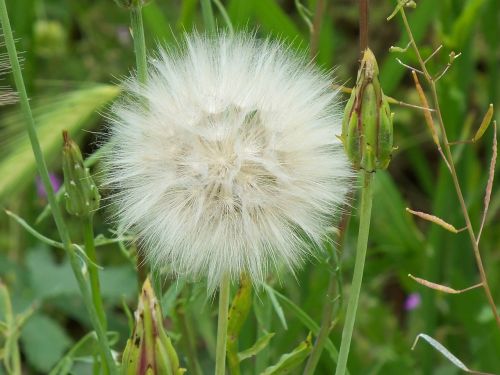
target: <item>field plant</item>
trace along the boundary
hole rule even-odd
[[[496,0],[369,0],[351,1],[323,0],[84,0],[0,0],[1,41],[0,151],[0,374],[232,374],[500,374],[500,240],[498,228],[500,192],[495,183],[500,77],[500,3]]]

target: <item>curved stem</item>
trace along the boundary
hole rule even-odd
[[[343,330],[338,362],[335,375],[342,375],[346,374],[347,362],[354,325],[362,281],[367,248],[371,214],[373,192],[372,187],[373,174],[368,172],[363,172],[363,185],[361,193],[360,218],[355,265],[348,303],[344,328]]]
[[[215,375],[225,375],[226,351],[227,339],[228,316],[230,293],[230,279],[229,274],[225,274],[220,284],[219,295],[218,325],[217,334],[216,359]]]
[[[88,267],[92,297],[93,303],[103,327],[106,331],[107,324],[105,312],[103,305],[100,289],[100,284],[96,257],[96,253],[94,241],[93,220],[91,216],[83,220],[83,225],[85,248],[86,253],[91,262],[89,262]]]
[[[89,289],[81,268],[81,263],[73,247],[68,230],[63,219],[62,213],[57,203],[53,187],[52,187],[43,154],[36,131],[35,124],[31,110],[19,62],[17,56],[17,52],[11,28],[6,5],[4,0],[0,0],[0,18],[4,35],[7,51],[20,101],[21,109],[25,119],[28,133],[38,170],[47,195],[47,198],[52,209],[52,213],[56,226],[69,258],[71,267],[78,284],[80,290],[92,324],[98,337],[98,343],[102,352],[105,353],[106,364],[112,375],[117,374],[117,370],[116,365],[112,356],[107,336],[94,307]]]

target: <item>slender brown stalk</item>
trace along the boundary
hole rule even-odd
[[[410,42],[414,50],[425,78],[430,87],[437,119],[441,134],[444,152],[442,157],[449,167],[450,172],[463,215],[465,220],[467,229],[473,250],[474,255],[479,272],[482,286],[498,326],[500,329],[500,317],[489,286],[486,274],[480,252],[479,246],[473,228],[461,188],[453,159],[452,154],[440,108],[436,85],[436,81],[429,73],[423,59],[417,46],[407,19],[404,9],[402,7],[400,10],[404,25],[410,39]]]
[[[317,0],[316,7],[313,20],[311,36],[310,37],[310,50],[311,58],[315,60],[318,50],[322,22],[326,4],[326,0]]]
[[[362,54],[368,46],[368,0],[359,0],[359,37],[360,53]]]

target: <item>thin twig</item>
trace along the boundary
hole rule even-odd
[[[451,176],[462,211],[473,250],[474,255],[479,272],[482,286],[484,290],[485,294],[498,326],[500,329],[500,317],[490,289],[482,260],[478,244],[472,225],[465,201],[458,178],[453,159],[450,146],[447,137],[446,129],[443,120],[436,88],[436,83],[428,71],[417,46],[407,19],[404,9],[400,8],[400,13],[402,17],[404,25],[409,37],[425,77],[431,89],[432,97],[436,111],[438,122],[443,140],[444,148],[449,163]]]

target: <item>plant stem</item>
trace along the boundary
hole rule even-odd
[[[52,209],[52,214],[61,239],[68,254],[71,266],[79,287],[92,324],[96,332],[101,351],[105,354],[106,363],[112,375],[117,374],[117,369],[111,353],[107,337],[93,304],[87,282],[82,272],[80,260],[78,258],[72,245],[69,233],[63,219],[61,210],[57,204],[53,188],[51,184],[47,168],[39,142],[35,127],[35,123],[32,114],[19,62],[17,57],[17,53],[8,15],[7,8],[4,0],[0,0],[0,17],[4,35],[7,50],[20,102],[22,112],[25,118],[27,129],[38,170],[40,176],[47,194],[47,198]]]
[[[212,5],[212,0],[201,0],[201,5],[203,18],[206,31],[210,34],[215,34],[216,28],[215,20]]]
[[[342,307],[343,301],[342,296],[343,290],[342,279],[341,264],[336,251],[330,243],[331,256],[329,260],[330,271],[330,275],[327,293],[326,297],[327,301],[324,306],[321,327],[305,368],[302,375],[313,375],[331,330],[334,319],[334,317]],[[344,244],[345,234],[351,213],[351,206],[345,203],[343,214],[339,226],[338,247],[342,248]],[[347,201],[351,201],[353,193],[350,193]]]
[[[146,82],[147,76],[147,61],[146,52],[144,31],[142,15],[142,6],[141,4],[131,7],[131,26],[135,53],[136,59],[137,77],[140,83],[143,84]]]
[[[450,145],[447,136],[446,129],[440,108],[436,85],[436,81],[428,72],[425,61],[423,59],[417,46],[407,19],[404,8],[401,8],[400,12],[413,49],[415,52],[423,73],[431,89],[432,96],[440,130],[443,142],[443,147],[446,154],[441,154],[449,169],[465,221],[467,230],[473,250],[474,255],[479,272],[482,286],[498,327],[500,328],[500,315],[498,311],[491,292],[484,267],[482,260],[478,243],[471,222],[456,170]]]
[[[88,270],[89,274],[92,297],[93,302],[101,323],[106,331],[107,324],[105,312],[103,305],[100,289],[100,284],[96,256],[95,246],[94,242],[93,219],[91,215],[83,220],[83,225],[85,248],[86,253],[91,262],[88,266]]]
[[[220,284],[219,295],[218,325],[217,334],[216,359],[215,375],[225,375],[226,354],[227,338],[228,316],[230,293],[230,279],[229,274],[225,274]]]
[[[363,185],[361,193],[360,218],[359,229],[357,243],[355,265],[348,303],[345,323],[342,335],[341,345],[339,353],[339,357],[335,374],[338,375],[344,375],[347,367],[347,361],[349,353],[353,330],[361,287],[364,267],[367,250],[368,239],[370,224],[373,192],[372,187],[373,173],[367,172],[363,172]]]
[[[361,55],[368,46],[368,0],[359,0],[359,43]]]
[[[146,84],[147,78],[147,59],[145,38],[142,14],[142,6],[140,2],[131,8],[131,26],[133,38],[136,61],[137,77],[138,81],[142,84]],[[163,294],[162,291],[161,276],[159,271],[150,265],[151,281],[156,297],[161,299]],[[141,277],[141,285],[144,280]],[[148,103],[144,103],[146,107]]]
[[[311,59],[315,59],[318,51],[318,47],[319,43],[321,28],[323,18],[327,0],[317,0],[313,21],[310,39],[310,53]]]
[[[196,353],[196,349],[192,337],[191,326],[188,321],[188,316],[186,310],[186,298],[183,298],[179,304],[176,310],[177,315],[177,319],[179,323],[179,327],[182,335],[182,341],[186,355],[187,359],[187,363],[188,369],[190,374],[197,375],[201,375],[202,373],[201,367],[198,361]]]

